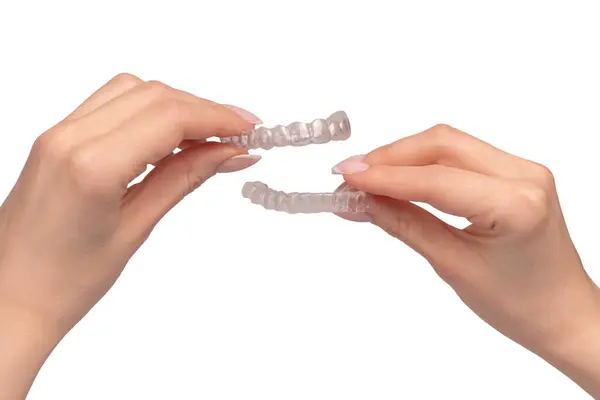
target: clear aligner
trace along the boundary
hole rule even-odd
[[[342,185],[339,189],[332,193],[287,193],[269,188],[266,184],[259,182],[249,182],[244,185],[242,192],[243,197],[249,199],[252,203],[263,206],[264,208],[293,214],[300,213],[306,214],[311,213],[364,213],[369,208],[371,197],[366,193],[355,189],[346,184]]]
[[[342,111],[338,111],[326,119],[317,119],[310,123],[295,122],[287,126],[278,125],[272,128],[259,127],[253,130],[237,136],[227,137],[220,138],[220,142],[231,144],[249,149],[263,149],[268,150],[274,147],[298,146],[304,146],[312,144],[321,144],[333,141],[340,141],[347,140],[351,134],[350,122],[346,113]]]

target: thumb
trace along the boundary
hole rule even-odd
[[[403,242],[425,258],[434,266],[444,264],[444,260],[456,258],[454,254],[462,245],[459,230],[447,224],[432,214],[420,207],[412,203],[380,196],[374,197],[374,203],[368,212],[373,224],[377,225],[387,233]]]
[[[206,142],[187,148],[160,161],[152,171],[138,184],[130,187],[124,199],[123,206],[123,215],[125,235],[129,237],[141,237],[143,241],[162,217],[186,196],[192,192],[217,173],[236,172],[254,165],[261,157],[257,155],[248,155],[246,150],[215,142]]]

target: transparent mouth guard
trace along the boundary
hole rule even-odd
[[[334,141],[340,141],[347,140],[350,136],[351,132],[349,120],[345,112],[338,111],[326,119],[317,119],[310,123],[295,122],[287,126],[278,125],[278,126],[271,128],[260,127],[248,132],[242,134],[238,136],[226,137],[221,138],[221,142],[231,144],[249,149],[263,149],[268,150],[274,147],[283,147],[292,146],[296,147],[314,144],[322,144]]]
[[[266,184],[259,182],[247,182],[242,189],[242,195],[253,203],[262,206],[266,209],[294,214],[325,213],[364,213],[370,205],[370,196],[364,192],[355,189],[346,184],[342,185],[337,191],[330,193],[287,193],[269,188]]]
[[[324,193],[287,193],[270,188],[262,182],[247,182],[242,188],[242,195],[253,203],[261,206],[266,209],[295,214],[332,213],[348,213],[353,214],[364,213],[372,204],[372,199],[370,195],[344,184],[334,192]],[[263,149],[268,150],[274,147],[301,146],[347,140],[351,135],[350,122],[345,112],[339,111],[324,119],[317,119],[309,123],[296,122],[286,126],[279,125],[273,128],[260,127],[237,136],[221,138],[221,142],[249,149]]]

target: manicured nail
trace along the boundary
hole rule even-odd
[[[227,160],[217,167],[216,172],[219,173],[225,173],[236,172],[247,168],[257,163],[262,157],[259,155],[252,155],[246,154],[244,155],[239,155]]]
[[[254,114],[246,110],[236,106],[232,105],[223,105],[227,108],[236,113],[242,118],[250,123],[254,124],[255,125],[262,124],[263,121],[258,117]]]
[[[332,174],[353,174],[365,171],[369,168],[369,165],[364,162],[365,155],[358,155],[349,158],[336,165],[332,169]]]

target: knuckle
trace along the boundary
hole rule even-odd
[[[200,174],[196,171],[189,170],[184,176],[186,180],[184,187],[184,191],[181,197],[184,197],[190,194],[197,189],[202,185],[208,180],[209,176],[204,174]]]
[[[533,209],[542,211],[546,211],[549,203],[549,199],[548,192],[542,188],[533,185],[531,186],[526,186],[520,190],[520,201],[523,201],[523,203]]]
[[[426,132],[433,140],[441,142],[445,142],[456,137],[458,131],[454,128],[449,125],[445,124],[437,124],[431,128]]]
[[[152,80],[145,83],[144,84],[145,88],[156,96],[159,97],[166,96],[171,90],[171,88],[167,85],[159,81],[153,80]]]
[[[80,177],[90,177],[94,172],[94,159],[93,155],[90,151],[85,148],[83,148],[73,152],[69,158],[69,173],[73,176]]]
[[[75,186],[76,190],[83,194],[95,194],[103,188],[106,182],[106,177],[103,177],[99,172],[98,164],[96,161],[96,156],[94,151],[86,147],[84,147],[72,152],[68,159],[68,174]]]
[[[187,177],[185,192],[186,195],[191,193],[197,189],[204,183],[206,179],[202,176],[195,174],[188,174]]]
[[[551,170],[547,167],[541,164],[536,163],[532,163],[532,174],[534,178],[538,183],[542,185],[543,188],[548,189],[555,187],[555,179],[553,174]]]
[[[118,74],[112,78],[111,83],[112,83],[119,86],[128,87],[132,87],[142,83],[142,80],[136,76],[132,74],[128,73],[120,73]]]
[[[71,143],[59,130],[51,130],[43,134],[36,139],[32,148],[32,152],[38,156],[45,158],[49,157],[55,160],[61,160],[66,158],[69,156],[71,149]]]
[[[432,147],[439,156],[452,152],[453,146],[455,146],[461,132],[451,126],[444,124],[438,124],[428,130],[424,134],[427,141],[429,142],[429,146]]]
[[[514,208],[519,211],[515,219],[520,227],[526,230],[534,229],[544,223],[547,219],[549,214],[551,199],[548,191],[541,187],[536,185],[523,185],[515,192],[515,196],[513,200]]]

